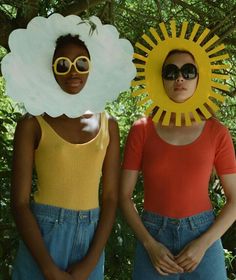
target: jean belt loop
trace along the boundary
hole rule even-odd
[[[95,216],[95,215],[91,209],[89,212],[88,210],[88,214],[89,222],[90,224],[93,220]],[[93,214],[94,214],[94,215],[93,216]]]
[[[96,222],[99,218],[99,207],[98,209],[90,210],[89,213],[89,222]]]
[[[193,232],[196,228],[196,225],[194,221],[193,217],[189,217],[188,219],[190,226],[190,227]]]
[[[65,210],[62,208],[59,210],[59,214],[58,221],[61,225],[63,223],[64,219]]]
[[[162,217],[162,224],[161,229],[164,230],[165,230],[166,227],[168,222],[168,217]]]

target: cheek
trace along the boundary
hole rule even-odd
[[[84,82],[86,82],[88,78],[89,74],[85,74],[81,76],[83,77],[82,78]]]
[[[58,84],[60,85],[62,82],[62,80],[60,76],[55,75],[55,79]]]
[[[194,93],[197,87],[198,81],[198,80],[194,81],[193,82],[191,88],[193,92]]]
[[[163,84],[166,94],[169,95],[171,90],[173,86],[171,85],[174,84],[169,81],[163,81]]]
[[[62,76],[55,75],[55,79],[58,85],[63,89],[64,85],[64,77]]]

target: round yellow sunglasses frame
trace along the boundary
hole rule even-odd
[[[88,57],[84,56],[79,56],[75,58],[73,62],[67,57],[58,57],[54,62],[52,66],[53,66],[54,73],[57,75],[64,75],[68,74],[71,70],[72,65],[73,65],[76,71],[80,74],[85,74],[89,73],[91,67],[91,63]],[[67,71],[62,73],[57,71],[57,64],[59,60],[60,60],[63,59],[69,62],[69,67]],[[86,71],[80,71],[77,69],[76,62],[80,59],[85,59],[88,63],[88,70]]]

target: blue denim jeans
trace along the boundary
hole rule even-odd
[[[151,235],[159,242],[165,246],[176,256],[187,244],[201,235],[211,226],[214,221],[214,215],[212,211],[207,211],[194,216],[181,219],[176,219],[164,217],[148,212],[144,211],[142,218],[143,223]],[[140,242],[137,243],[133,275],[133,280],[202,280],[227,280],[224,258],[223,248],[220,240],[217,240],[206,252],[203,258],[195,270],[191,273],[171,274],[167,276],[163,276],[159,274],[152,264],[147,252]]]
[[[99,215],[99,208],[86,211],[75,211],[36,203],[32,205],[32,211],[35,216],[45,243],[52,258],[57,266],[63,270],[65,270],[72,264],[81,260],[86,255],[98,223]],[[13,269],[13,280],[27,280],[31,279],[36,280],[43,280],[44,278],[38,266],[32,257],[30,253],[22,241],[20,243],[18,252]],[[90,280],[100,280],[104,279],[104,253],[103,253],[97,265],[88,278]]]

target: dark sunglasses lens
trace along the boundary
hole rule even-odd
[[[162,71],[162,75],[163,79],[168,80],[173,80],[177,79],[179,74],[179,70],[177,66],[173,64],[169,64],[165,66],[164,66]]]
[[[76,67],[79,72],[87,72],[89,69],[89,63],[88,59],[84,58],[81,58],[77,59],[76,63]]]
[[[70,66],[70,65],[69,61],[68,61],[64,59],[59,59],[61,60],[58,60],[56,67],[57,72],[60,73],[65,73],[69,70]]]
[[[188,80],[193,79],[195,79],[197,75],[197,70],[196,66],[190,63],[186,64],[181,67],[181,71],[183,78]]]

